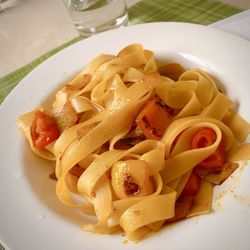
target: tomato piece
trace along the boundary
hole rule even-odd
[[[176,202],[175,205],[175,213],[174,217],[172,217],[166,220],[165,223],[165,224],[175,222],[183,219],[186,218],[190,211],[192,206],[193,200],[193,196],[180,196]]]
[[[199,130],[198,131],[194,136],[192,140],[191,147],[194,148],[199,148],[206,147],[211,145],[215,142],[216,138],[216,134],[214,130],[210,128],[203,128]]]
[[[199,167],[207,169],[214,169],[221,168],[225,162],[226,157],[225,154],[225,146],[223,142],[224,141],[221,141],[217,149],[209,156],[197,165],[199,166]],[[214,130],[210,128],[201,128],[194,136],[191,143],[191,146],[193,149],[205,147],[212,145],[216,140],[216,134]]]
[[[183,197],[184,196],[194,196],[199,192],[201,184],[201,179],[199,175],[193,170],[182,192]]]
[[[216,150],[208,157],[198,164],[199,167],[209,169],[218,169],[222,167],[225,162],[226,158],[225,151],[224,143],[222,142],[221,142]]]
[[[57,180],[56,174],[54,170],[49,176],[49,178],[53,180]]]
[[[142,110],[139,114],[136,119],[136,123],[137,125],[141,130],[144,136],[149,139],[153,139],[160,140],[171,121],[171,117],[168,112],[165,106],[161,102],[158,98],[155,98],[149,102]]]
[[[84,169],[77,164],[71,168],[69,172],[71,174],[78,178],[80,178],[80,177],[84,171]]]
[[[60,136],[60,132],[56,123],[54,119],[43,112],[39,111],[38,110],[35,114],[35,118],[32,125],[31,130],[31,134],[33,141],[35,147],[41,149],[45,147],[55,140]]]

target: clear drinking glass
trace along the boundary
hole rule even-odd
[[[64,0],[65,5],[67,8],[73,22],[73,23],[82,36],[86,37],[96,33],[110,29],[119,27],[124,26],[128,23],[128,16],[126,4],[126,0]]]

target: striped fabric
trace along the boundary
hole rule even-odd
[[[230,16],[238,13],[242,11],[241,9],[213,0],[170,0],[143,0],[138,3],[129,9],[130,25],[140,23],[166,21],[187,22],[207,25]],[[0,104],[11,90],[33,69],[38,65],[48,58],[62,49],[82,39],[79,37],[68,42],[40,57],[29,64],[5,76],[0,79]]]
[[[184,22],[196,23],[200,24],[207,25],[225,18],[240,12],[241,10],[237,8],[231,6],[227,4],[216,1],[208,0],[187,0],[189,1],[181,0],[145,0],[140,2],[134,6],[129,10],[130,23],[134,24],[150,22],[169,21]]]

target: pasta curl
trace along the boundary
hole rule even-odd
[[[83,230],[97,233],[110,234],[122,229],[130,240],[137,241],[150,231],[156,231],[171,222],[210,212],[214,185],[221,183],[237,169],[240,160],[250,160],[250,147],[248,143],[244,143],[250,131],[250,124],[233,109],[234,101],[219,91],[215,81],[208,73],[198,68],[186,70],[178,64],[159,65],[152,51],[144,49],[141,44],[132,44],[122,49],[117,55],[100,55],[95,58],[77,75],[56,93],[53,104],[48,107],[42,107],[20,116],[18,120],[18,126],[27,139],[32,152],[45,159],[55,161],[56,193],[59,200],[67,206],[79,209],[85,213],[96,217],[97,223],[82,226]],[[44,114],[40,119],[34,119],[38,110]],[[53,134],[56,128],[60,133],[59,137]],[[40,148],[35,147],[39,141]]]

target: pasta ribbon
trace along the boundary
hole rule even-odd
[[[234,110],[234,101],[219,91],[214,79],[203,70],[198,68],[185,70],[178,62],[159,66],[153,52],[145,49],[141,44],[130,44],[115,55],[101,54],[95,58],[71,80],[58,90],[52,104],[45,107],[40,107],[19,117],[18,126],[25,136],[33,153],[45,159],[55,161],[56,195],[60,202],[67,206],[79,209],[85,213],[95,216],[96,223],[81,226],[83,230],[103,234],[111,234],[117,231],[123,231],[131,241],[138,241],[151,231],[157,231],[166,224],[182,219],[211,212],[213,189],[214,185],[218,185],[228,178],[239,165],[239,161],[250,159],[250,143],[244,143],[250,131],[250,124]],[[35,118],[38,110],[48,116],[59,136],[55,136],[42,116],[38,123]],[[48,138],[52,143],[40,143],[38,149],[31,134],[35,127],[40,139]],[[202,130],[211,131],[205,136],[197,136]],[[221,160],[216,162],[219,154]],[[205,163],[209,162],[209,168]]]

